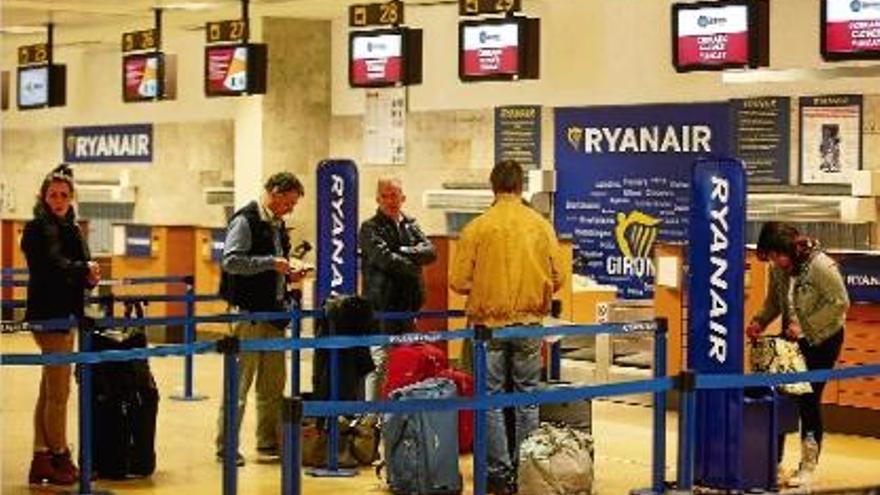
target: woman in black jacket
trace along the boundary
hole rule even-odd
[[[73,174],[70,168],[64,164],[57,167],[43,180],[34,210],[34,219],[26,224],[20,245],[26,257],[29,273],[27,296],[26,319],[31,321],[83,316],[85,291],[96,285],[100,277],[99,265],[90,259],[89,252],[75,219],[72,203],[74,194]],[[39,395],[34,414],[34,453],[29,474],[30,483],[74,484],[79,474],[72,460],[66,437],[67,409],[71,378],[71,365],[43,366]],[[33,332],[34,338],[43,353],[70,352],[74,349],[74,334],[69,330]]]

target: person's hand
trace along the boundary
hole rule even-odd
[[[761,327],[756,321],[752,321],[746,328],[746,334],[749,338],[753,340],[758,338],[762,332],[763,329]]]
[[[790,322],[788,326],[783,330],[784,335],[790,340],[795,341],[799,340],[803,334],[799,324],[796,322]]]
[[[287,275],[290,271],[290,262],[286,258],[280,257],[275,257],[274,260],[274,270],[278,273],[283,275]]]
[[[308,263],[297,260],[291,260],[290,265],[290,269],[287,274],[287,279],[288,283],[295,283],[299,282],[307,276],[307,274],[314,271],[314,266]]]
[[[88,261],[87,266],[89,271],[87,275],[87,282],[92,286],[96,285],[100,281],[101,275],[101,271],[100,266],[97,262],[93,261]]]

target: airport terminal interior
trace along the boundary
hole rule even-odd
[[[299,275],[289,288],[304,310],[320,309],[329,293],[366,294],[357,228],[379,210],[381,183],[393,179],[405,196],[401,211],[414,219],[434,247],[436,259],[422,267],[425,300],[410,343],[444,332],[469,328],[467,297],[451,288],[463,228],[496,204],[489,177],[495,163],[514,160],[524,168],[523,201],[551,224],[559,240],[563,280],[543,327],[578,328],[560,338],[548,329],[542,343],[542,390],[604,390],[595,396],[540,406],[542,418],[567,407],[571,428],[592,438],[590,475],[579,494],[689,493],[691,481],[696,493],[880,493],[880,119],[880,2],[865,0],[281,0],[0,0],[0,247],[2,314],[0,385],[0,494],[57,493],[78,488],[28,482],[34,447],[34,409],[40,388],[39,348],[24,317],[30,271],[21,244],[44,178],[63,162],[74,172],[76,220],[91,257],[100,268],[100,282],[86,294],[85,316],[108,322],[140,307],[148,321],[124,320],[112,326],[146,334],[149,349],[222,340],[231,334],[230,305],[218,297],[228,224],[236,211],[263,196],[266,179],[283,171],[297,175],[305,190],[284,220]],[[799,467],[802,445],[790,395],[764,387],[760,396],[689,388],[690,376],[730,374],[733,382],[760,370],[746,328],[775,293],[774,259],[757,248],[767,222],[781,222],[814,241],[810,248],[827,254],[848,301],[839,317],[844,329],[834,367],[856,369],[850,377],[833,376],[820,396],[825,438],[810,482],[796,488],[785,483]],[[281,465],[259,462],[255,390],[248,401],[239,439],[244,466],[227,470],[216,458],[215,439],[224,390],[224,358],[212,348],[187,361],[180,355],[149,358],[159,397],[155,423],[155,471],[146,476],[88,481],[94,493],[228,493],[232,474],[239,494],[283,493]],[[393,493],[371,464],[343,476],[319,476],[304,467],[301,493]],[[450,367],[471,374],[476,354],[469,338],[435,342]],[[307,348],[296,362],[285,352],[286,375],[297,365],[301,392],[310,393],[320,360]],[[75,382],[67,406],[67,437],[73,460],[78,463],[81,406]],[[473,453],[460,454],[461,493],[475,494]],[[688,407],[695,396],[701,429],[691,434]],[[305,338],[321,333],[313,318],[304,317],[300,331]],[[778,467],[772,458],[783,430],[785,457]],[[769,334],[787,333],[778,318],[766,327]]]

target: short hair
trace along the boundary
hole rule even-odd
[[[300,180],[293,174],[289,172],[278,172],[269,177],[264,186],[265,190],[270,193],[287,193],[293,191],[297,192],[299,196],[305,196],[304,188]]]
[[[494,166],[490,175],[490,182],[494,193],[521,193],[523,188],[523,168],[516,160],[502,160]]]
[[[766,260],[771,252],[773,252],[786,255],[793,259],[798,257],[797,241],[800,237],[799,231],[792,225],[780,222],[771,221],[765,223],[762,227],[759,235],[756,249],[756,253],[759,259]]]
[[[394,186],[402,192],[403,188],[402,180],[398,177],[394,176],[381,176],[377,181],[377,186],[376,191],[377,195],[381,192],[382,186],[388,184]]]

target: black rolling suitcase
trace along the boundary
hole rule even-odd
[[[93,365],[92,384],[93,427],[92,437],[94,468],[99,478],[112,479],[124,479],[131,476],[138,477],[147,476],[153,473],[156,465],[155,440],[159,396],[153,375],[146,360],[132,360],[130,361],[106,362]],[[93,335],[93,350],[127,350],[146,347],[148,342],[143,332],[124,333],[120,335],[99,334]],[[142,316],[142,310],[138,310],[138,316]]]

